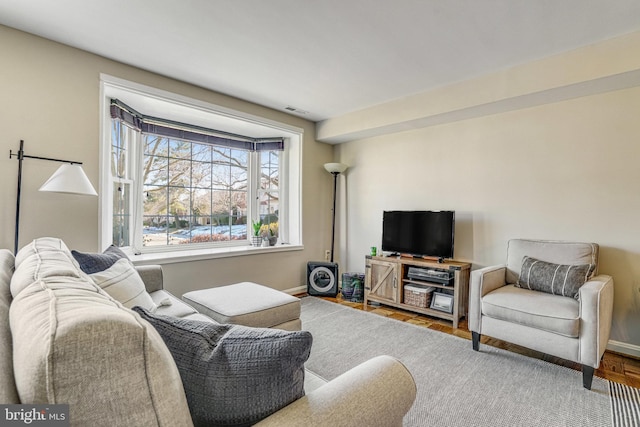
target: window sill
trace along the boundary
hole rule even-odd
[[[305,246],[299,245],[278,245],[267,247],[243,246],[238,246],[219,248],[212,248],[165,252],[146,253],[137,255],[127,254],[131,260],[135,265],[156,264],[167,264],[194,261],[223,258],[281,252],[296,251],[303,250]]]

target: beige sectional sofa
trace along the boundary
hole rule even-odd
[[[69,403],[71,425],[80,426],[193,426],[180,376],[172,356],[153,326],[111,297],[82,272],[69,250],[60,239],[41,238],[24,247],[15,257],[7,250],[0,250],[0,403]],[[261,426],[361,426],[401,426],[403,418],[415,399],[416,388],[412,376],[400,362],[388,356],[382,356],[370,360],[312,391],[260,422]],[[213,322],[165,290],[160,267],[139,267],[140,274],[151,297],[158,307],[157,313]]]

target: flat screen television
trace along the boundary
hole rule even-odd
[[[421,257],[424,256],[442,259],[447,258],[453,258],[454,249],[455,211],[383,211],[382,251]]]

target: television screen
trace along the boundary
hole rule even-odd
[[[409,254],[415,256],[425,256],[443,258],[453,258],[454,244],[455,211],[383,211],[383,220],[382,250],[402,254]]]

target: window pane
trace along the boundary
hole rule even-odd
[[[192,214],[198,216],[210,218],[212,213],[212,204],[211,200],[212,196],[210,189],[194,189],[192,199]]]
[[[212,171],[211,178],[212,180],[211,187],[215,189],[229,189],[230,174],[231,154],[231,149],[215,147],[213,151],[212,156]]]
[[[191,182],[191,161],[187,160],[169,159],[169,166],[168,185],[176,187],[189,187]]]
[[[279,152],[275,151],[264,151],[260,153],[260,189],[278,189],[279,183]]]
[[[130,220],[130,198],[129,194],[130,190],[130,184],[114,183],[113,194],[113,244],[117,246],[130,246],[130,230],[129,226]]]
[[[129,143],[128,139],[131,131],[128,127],[117,120],[112,121],[111,170],[112,177],[123,178],[127,178],[127,154]]]
[[[212,211],[213,215],[229,215],[231,210],[230,194],[229,191],[214,190],[212,193]]]
[[[173,158],[184,159],[189,159],[191,156],[191,143],[185,141],[179,140],[169,139],[169,157]]]
[[[166,187],[162,187],[147,185],[144,186],[143,211],[143,246],[166,245],[168,241],[168,233],[167,226],[168,222],[167,211],[167,191]]]
[[[158,136],[145,134],[143,139],[144,139],[144,155],[163,156],[168,156],[168,139]]]
[[[190,214],[190,195],[188,190],[183,188],[179,188],[169,187],[168,190],[168,211],[169,215],[177,217],[180,216],[186,216]]]
[[[166,138],[150,135],[143,135],[144,153],[143,178],[143,183],[149,185],[166,185],[168,178],[168,142]]]
[[[190,230],[192,219],[190,216],[184,215],[174,215],[169,219],[170,223],[168,245],[174,245],[188,243],[190,242],[190,237],[191,235]]]
[[[207,243],[215,240],[212,238],[212,229],[211,225],[195,225],[191,232],[191,239],[190,243]],[[209,222],[211,217],[194,217],[194,223],[198,224],[202,222]]]
[[[193,153],[191,158],[195,161],[207,162],[211,162],[211,146],[207,144],[203,144],[193,143],[192,146]]]
[[[230,171],[230,175],[229,188],[235,190],[241,190],[246,191],[248,188],[248,152],[239,150],[232,150],[231,153],[232,159]]]
[[[247,191],[230,191],[230,202],[231,208],[230,213],[232,226],[231,227],[231,240],[242,240],[247,238]]]
[[[271,191],[267,192],[261,192],[259,199],[259,209],[260,217],[265,224],[274,223],[278,222],[279,200],[277,191]]]
[[[168,190],[169,197],[168,206],[169,211],[168,228],[169,237],[168,242],[169,245],[180,244],[190,240],[190,228],[191,224],[190,209],[191,203],[190,190],[183,188],[178,188],[170,187]]]
[[[192,186],[198,188],[211,188],[211,181],[212,175],[211,162],[207,162],[193,161],[191,168],[191,176]]]
[[[143,182],[146,185],[167,185],[169,173],[168,164],[168,159],[164,157],[145,155],[144,159]]]
[[[168,217],[161,215],[145,215],[143,218],[143,246],[164,246],[168,244],[168,236],[167,229]]]

